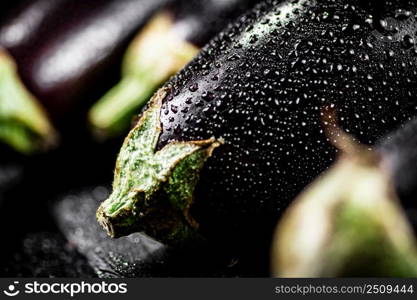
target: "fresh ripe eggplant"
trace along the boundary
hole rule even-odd
[[[110,91],[92,108],[89,118],[94,129],[103,137],[122,135],[131,125],[132,117],[146,102],[157,88],[194,58],[200,50],[209,40],[226,27],[226,25],[261,0],[227,0],[223,1],[211,0],[181,0],[175,2],[151,20],[147,26],[133,41],[125,56],[122,69],[122,81]]]
[[[2,109],[0,111],[1,118],[0,135],[0,139],[9,144],[21,152],[27,153],[39,148],[40,144],[50,144],[54,139],[55,134],[46,114],[40,106],[37,99],[29,92],[17,73],[16,61],[7,53],[13,53],[23,48],[30,48],[39,38],[39,36],[43,36],[41,31],[53,14],[56,14],[59,8],[67,0],[40,0],[38,1],[21,1],[14,7],[8,10],[8,14],[2,14],[2,18],[0,21],[0,46],[2,47],[0,65],[3,71],[2,80],[2,84],[0,88]],[[22,53],[22,55],[28,55],[28,53]]]
[[[89,98],[91,94],[118,79],[112,69],[119,64],[121,57],[137,30],[145,23],[152,13],[169,0],[98,0],[93,2],[80,0],[37,0],[24,2],[17,11],[12,11],[8,18],[4,19],[0,25],[0,46],[6,49],[15,62],[24,85],[44,106],[52,119],[57,122],[61,120],[62,116],[73,109],[81,101]],[[18,103],[22,101],[14,90],[8,91],[8,87],[2,87],[3,103],[7,98],[6,106],[18,106],[5,110],[7,114],[19,115],[15,110],[24,111],[26,107],[20,107]],[[14,139],[28,139],[16,133]],[[15,127],[14,120],[12,124],[6,124],[7,131],[10,126]],[[34,123],[29,116],[24,121]],[[15,64],[9,60],[4,64]]]
[[[280,212],[316,177],[332,164],[337,152],[322,129],[322,119],[329,109],[336,110],[342,128],[363,143],[372,145],[381,137],[417,114],[417,58],[415,46],[417,4],[413,1],[303,0],[282,2],[269,0],[260,4],[211,42],[196,59],[164,86],[154,97],[136,125],[127,137],[117,160],[112,194],[98,209],[97,218],[111,236],[117,237],[135,231],[143,231],[160,241],[176,243],[197,232],[209,238],[223,238],[227,241],[246,240],[264,234],[269,238]]]

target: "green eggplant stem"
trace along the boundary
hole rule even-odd
[[[97,137],[101,137],[103,138],[115,136],[127,129],[131,125],[132,117],[139,108],[145,105],[150,97],[158,86],[158,84],[151,82],[144,76],[140,76],[136,77],[132,76],[127,76],[122,79],[120,83],[113,88],[101,99],[92,107],[89,116],[89,120]]]
[[[162,84],[183,67],[198,53],[199,49],[187,42],[181,39],[175,32],[172,17],[166,13],[161,13],[155,17],[138,35],[131,44],[128,49],[123,60],[122,71],[122,80],[93,106],[89,114],[89,122],[93,130],[98,136],[103,139],[123,134],[129,129],[133,116],[145,105],[152,95]]]
[[[16,65],[12,58],[7,54],[5,50],[0,49],[0,140],[22,153],[28,154],[50,147],[56,143],[57,135],[47,115],[37,100],[25,87],[19,77]]]

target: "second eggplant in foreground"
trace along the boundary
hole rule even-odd
[[[204,45],[232,21],[260,0],[232,0],[220,1],[208,0],[204,1],[198,0],[180,0],[175,2],[152,19],[143,31],[133,41],[125,56],[122,69],[122,79],[120,83],[106,94],[90,111],[89,119],[94,131],[102,138],[125,134],[128,130],[134,116],[146,103],[156,89],[193,59]]]
[[[170,81],[156,94],[125,142],[118,157],[112,194],[100,207],[97,214],[100,222],[111,236],[117,237],[140,230],[165,243],[176,243],[198,233],[208,237],[245,240],[250,232],[271,233],[281,211],[311,182],[333,163],[337,150],[331,144],[322,127],[323,111],[329,108],[337,111],[341,126],[360,142],[372,145],[381,137],[416,115],[417,77],[417,58],[414,44],[417,22],[414,18],[417,8],[413,1],[303,0],[299,1],[266,1],[244,16],[232,27],[220,35],[190,64]]]

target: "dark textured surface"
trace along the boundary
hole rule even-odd
[[[54,205],[53,214],[60,229],[71,243],[76,246],[79,251],[87,257],[91,265],[100,277],[122,277],[140,275],[146,276],[146,274],[139,274],[141,266],[152,260],[160,259],[164,251],[164,246],[138,233],[130,236],[115,240],[110,238],[99,225],[95,217],[95,212],[100,202],[108,196],[108,190],[102,186],[82,192],[68,195]]]
[[[399,128],[381,139],[375,149],[382,154],[383,162],[383,166],[389,171],[399,197],[408,214],[409,218],[416,230],[417,228],[417,119],[413,119],[413,120],[404,124]]]
[[[211,246],[194,242],[174,248],[169,248],[139,233],[118,239],[111,239],[98,224],[95,217],[95,212],[100,202],[108,196],[108,189],[100,187],[88,188],[74,192],[62,197],[52,205],[54,218],[59,227],[71,245],[84,255],[98,276],[103,278],[126,277],[202,277],[267,276],[268,271],[260,267],[254,268],[248,264],[226,255],[228,251],[218,246]]]
[[[23,0],[2,0],[0,4],[0,21],[8,14],[10,10],[21,2]]]
[[[164,134],[159,142],[161,147],[170,139],[201,139],[213,136],[226,138],[226,145],[217,152],[204,171],[198,193],[199,203],[192,210],[205,231],[224,236],[223,241],[205,249],[196,247],[186,251],[175,251],[151,263],[142,264],[144,253],[136,253],[138,243],[127,238],[127,245],[116,246],[98,232],[94,218],[96,204],[87,204],[99,200],[90,195],[94,189],[73,193],[67,192],[75,187],[110,182],[119,143],[106,147],[94,144],[76,128],[69,128],[69,135],[61,149],[25,161],[23,182],[8,193],[0,208],[4,212],[0,222],[2,238],[8,246],[1,249],[0,274],[11,276],[91,276],[90,263],[103,277],[125,276],[268,276],[268,266],[270,230],[257,225],[266,223],[270,229],[275,223],[278,208],[284,207],[305,185],[332,162],[334,153],[320,129],[320,108],[335,104],[342,126],[365,143],[371,143],[414,115],[417,74],[415,50],[409,37],[415,38],[415,18],[396,8],[414,8],[412,1],[369,1],[371,9],[358,0],[335,1],[325,0],[307,9],[294,10],[294,5],[315,1],[292,1],[285,13],[282,7],[271,14],[283,17],[281,24],[264,15],[279,4],[269,1],[212,42],[194,62],[171,81],[173,88],[162,115]],[[66,214],[52,220],[46,202],[63,193],[68,195],[60,207]],[[388,16],[403,26],[394,31],[382,26],[380,21]],[[393,42],[389,43],[374,40],[375,36],[369,33],[377,29],[381,34],[393,36]],[[234,222],[246,228],[238,232],[226,225]],[[240,47],[238,40],[247,32],[248,42]],[[253,23],[260,24],[265,32],[254,33]],[[94,250],[90,238],[99,242]],[[233,244],[234,237],[239,237],[240,243]],[[369,21],[368,14],[374,15],[373,22]],[[356,5],[344,7],[341,2]],[[84,254],[87,260],[78,254],[78,250]]]
[[[159,259],[149,264],[133,260],[144,253],[136,253],[138,244],[128,244],[134,266],[120,267],[120,257],[127,259],[121,248],[95,248],[90,257],[77,254],[88,247],[79,247],[85,240],[78,236],[70,240],[72,228],[57,227],[57,219],[51,218],[48,202],[63,194],[74,195],[69,191],[81,186],[94,186],[103,182],[110,184],[117,152],[121,144],[121,140],[115,140],[104,145],[92,142],[90,137],[86,131],[83,117],[80,112],[77,116],[69,116],[71,126],[64,126],[62,133],[62,143],[60,147],[48,153],[40,154],[30,158],[18,156],[8,150],[1,152],[0,165],[4,165],[4,188],[4,197],[0,196],[0,208],[3,213],[0,219],[0,231],[5,247],[0,247],[0,276],[44,276],[48,277],[61,276],[90,276],[91,269],[84,273],[78,269],[83,264],[87,271],[90,262],[104,276],[220,276],[267,276],[268,270],[266,265],[267,255],[261,260],[263,264],[258,264],[258,259],[253,261],[249,252],[246,262],[240,257],[236,257],[220,244],[202,249],[199,245],[190,245],[183,249],[171,250],[163,259]],[[72,216],[87,228],[98,229],[94,216],[96,207],[90,206],[85,219],[77,219],[77,215]],[[23,176],[14,177],[17,173],[9,173],[16,166]],[[87,231],[98,235],[93,238],[103,237],[104,231]],[[91,190],[79,193],[89,199]],[[68,214],[75,207],[68,205]],[[105,84],[101,82],[100,87],[104,88]],[[42,44],[47,41],[37,41]],[[92,250],[92,243],[88,249]],[[45,239],[46,246],[42,245]],[[46,268],[49,264],[50,270]],[[31,245],[32,249],[26,245]]]
[[[85,258],[80,255],[74,247],[63,238],[63,236],[57,233],[46,232],[30,233],[22,239],[19,246],[19,250],[16,251],[11,258],[1,264],[1,277],[38,277],[49,278],[53,277],[68,278],[85,278],[96,277],[93,271],[89,266]]]
[[[0,163],[0,205],[3,197],[7,196],[7,192],[11,189],[16,185],[18,184],[21,179],[23,174],[23,170],[22,166],[15,162],[8,162],[4,163]]]
[[[301,0],[297,1],[267,1],[242,18],[208,45],[196,59],[168,83],[171,88],[170,95],[166,98],[161,115],[163,130],[159,143],[159,149],[172,140],[200,140],[212,137],[224,138],[226,144],[217,150],[208,162],[202,174],[191,213],[201,225],[203,231],[243,238],[257,234],[269,236],[268,229],[254,230],[260,223],[269,228],[284,207],[309,183],[334,161],[335,151],[322,129],[322,110],[326,107],[336,109],[342,127],[362,142],[370,144],[416,114],[417,104],[417,58],[414,42],[417,24],[414,17],[417,6],[413,1],[381,1],[329,0],[323,1]]]
[[[5,197],[7,199],[8,192],[21,182],[22,182],[24,174],[24,170],[23,157],[14,152],[10,149],[4,145],[0,145],[0,208]]]

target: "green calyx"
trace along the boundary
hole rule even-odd
[[[5,51],[0,49],[0,140],[8,144],[20,152],[28,154],[49,146],[55,143],[56,135],[54,130],[42,108],[20,80],[14,61]]]
[[[162,102],[166,95],[166,90],[162,89],[155,96],[137,124],[129,134],[122,147],[117,161],[112,193],[108,199],[102,203],[97,212],[98,221],[112,237],[118,237],[138,231],[142,231],[152,237],[162,242],[170,244],[182,241],[195,232],[198,226],[197,222],[190,216],[189,211],[193,201],[194,189],[198,182],[200,172],[206,161],[212,154],[213,150],[221,145],[221,141],[215,140],[214,138],[202,141],[178,142],[173,142],[156,152],[155,151],[161,131],[160,116]]]

